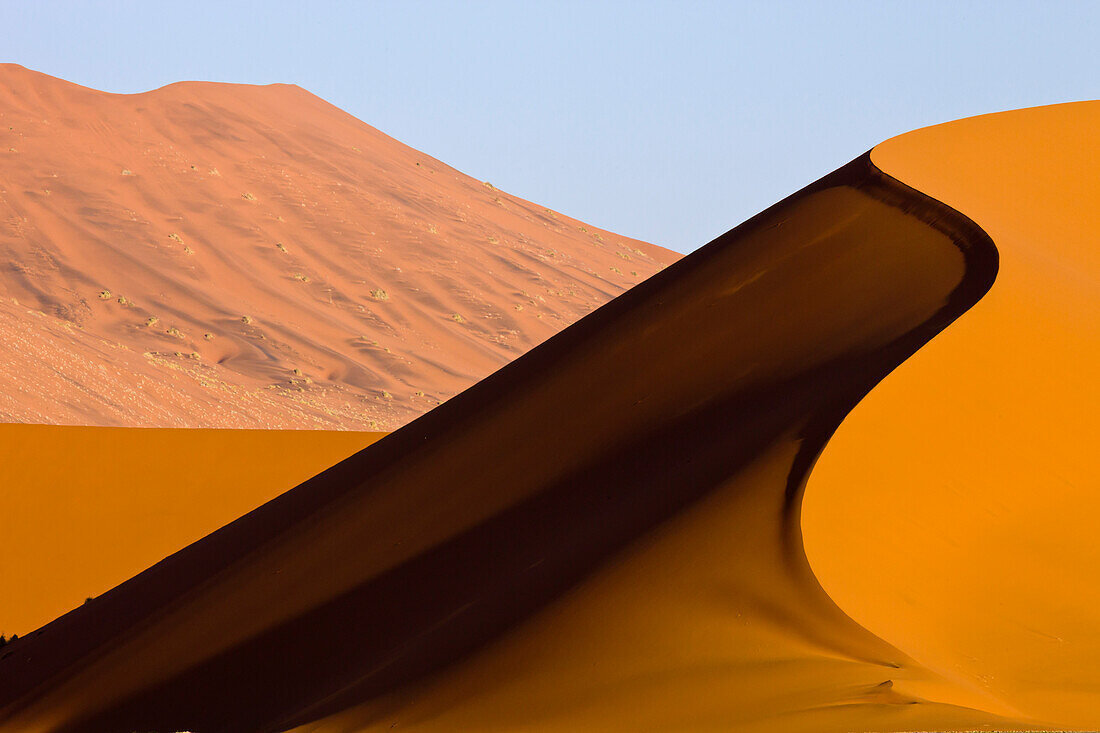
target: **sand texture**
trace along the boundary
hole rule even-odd
[[[0,337],[0,421],[121,426],[390,430],[435,406],[679,257],[673,252],[604,231],[494,189],[400,143],[296,86],[181,83],[137,95],[107,94],[7,64],[0,66]]]

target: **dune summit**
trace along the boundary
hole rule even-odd
[[[0,420],[11,422],[180,427],[391,429],[428,410],[679,257],[673,252],[604,231],[497,190],[410,149],[296,86],[181,83],[137,95],[107,94],[8,64],[0,65],[0,337]]]

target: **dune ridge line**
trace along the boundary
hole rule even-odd
[[[802,488],[816,457],[844,416],[877,382],[981,298],[995,280],[999,259],[991,238],[968,217],[884,174],[864,155],[677,262],[424,416],[12,646],[10,657],[0,662],[0,716],[11,729],[97,730],[108,729],[286,730],[296,725],[368,728],[406,717],[424,729],[477,725],[507,729],[535,698],[553,697],[555,687],[512,674],[517,654],[538,650],[548,669],[584,667],[585,651],[545,642],[588,627],[584,608],[638,593],[615,579],[631,568],[668,568],[672,548],[714,539],[709,522],[730,521],[729,555],[749,567],[701,568],[674,563],[678,579],[729,572],[730,606],[706,612],[730,622],[734,612],[755,619],[750,636],[722,649],[733,660],[775,663],[772,654],[831,669],[850,686],[822,693],[820,675],[778,677],[797,696],[776,718],[807,727],[826,716],[858,715],[877,723],[914,719],[929,725],[1005,724],[995,702],[938,678],[849,619],[820,589],[802,551],[798,519]],[[563,705],[551,724],[632,724],[619,699],[612,711],[596,705]],[[631,652],[609,629],[602,673],[619,680],[630,671]],[[687,600],[682,606],[645,610],[668,623],[700,609]],[[669,716],[669,708],[654,709],[644,688],[636,688],[637,715]],[[707,681],[735,697],[747,679],[718,676]],[[688,693],[669,678],[664,704]],[[711,701],[689,711],[694,716],[720,715]],[[700,512],[711,505],[737,506],[733,513]],[[754,632],[772,641],[752,652]],[[472,688],[461,703],[447,691]],[[503,685],[510,703],[493,695]]]

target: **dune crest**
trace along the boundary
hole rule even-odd
[[[676,253],[601,230],[495,189],[400,143],[294,85],[259,86],[187,82],[133,95],[107,94],[4,63],[0,68],[0,259],[0,340],[10,345],[0,356],[0,421],[169,427],[392,429],[430,409],[679,257]]]
[[[882,174],[866,155],[740,226],[623,295],[433,411],[18,643],[0,661],[0,723],[10,730],[361,730],[397,727],[425,730],[594,729],[891,730],[1031,727],[1030,719],[979,685],[930,670],[849,619],[817,584],[803,551],[799,523],[802,488],[820,450],[843,417],[876,383],[982,297],[997,275],[997,252],[988,236],[964,215]]]

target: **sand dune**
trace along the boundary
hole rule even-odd
[[[798,515],[802,484],[819,450],[842,417],[876,382],[981,297],[996,276],[996,251],[984,232],[958,213],[882,175],[865,156],[682,260],[411,424],[19,642],[0,661],[0,719],[9,730],[353,730],[395,727],[429,729],[706,729],[817,730],[1026,727],[1030,721],[981,687],[939,675],[851,621],[817,585],[802,550]]]
[[[8,422],[177,427],[393,429],[445,400],[678,257],[667,250],[603,231],[494,189],[392,139],[296,86],[181,83],[137,95],[108,95],[8,64],[0,66],[0,321],[0,418]]]
[[[966,315],[878,386],[843,423],[810,479],[804,517],[807,553],[826,590],[854,619],[939,671],[981,685],[1027,715],[1077,729],[1100,729],[1100,553],[1096,542],[1100,498],[1095,456],[1100,437],[1096,416],[1100,403],[1100,251],[1096,248],[1100,222],[1100,101],[1015,111],[963,120],[902,135],[875,148],[871,159],[888,173],[969,215],[991,235],[1000,253],[1000,272],[990,292]]]

